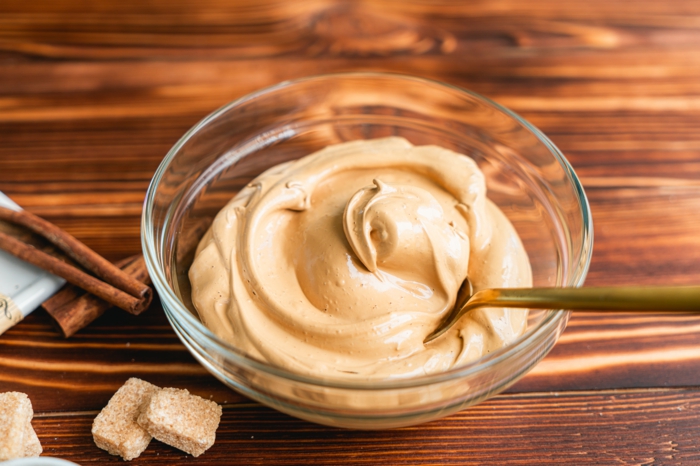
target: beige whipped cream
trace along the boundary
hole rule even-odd
[[[496,287],[527,287],[532,285],[530,265],[520,239],[502,212],[486,198],[485,180],[473,159],[437,146],[414,146],[401,137],[354,141],[331,146],[296,161],[278,165],[261,174],[222,209],[200,243],[189,273],[193,302],[207,328],[251,356],[298,373],[329,377],[393,378],[439,372],[476,359],[515,340],[526,328],[527,311],[495,308],[472,311],[444,336],[425,346],[422,341],[452,309],[460,286],[468,277],[475,291]]]

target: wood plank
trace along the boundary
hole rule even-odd
[[[103,6],[90,5],[56,8],[49,2],[42,2],[41,14],[27,15],[15,2],[4,2],[1,40],[6,50],[20,54],[57,57],[89,56],[95,58],[122,58],[126,56],[173,55],[172,45],[200,54],[204,50],[215,54],[227,49],[239,52],[241,48],[251,50],[257,55],[272,56],[303,46],[317,53],[325,49],[307,40],[293,40],[300,36],[315,39],[339,36],[345,41],[324,48],[332,52],[343,51],[390,50],[426,52],[425,38],[415,34],[415,30],[437,33],[444,29],[456,29],[461,40],[477,38],[477,44],[523,47],[580,45],[606,49],[622,44],[639,43],[647,47],[655,44],[692,42],[697,23],[691,15],[697,13],[697,7],[692,1],[672,2],[672,6],[660,7],[649,2],[635,4],[635,11],[629,11],[615,2],[596,1],[590,8],[582,8],[580,1],[565,7],[548,1],[529,2],[524,9],[522,2],[482,2],[466,4],[447,2],[429,7],[420,2],[403,3],[389,0],[382,2],[317,1],[291,6],[279,1],[224,3],[210,1],[202,4],[198,15],[188,14],[189,2],[152,2],[147,13],[137,14],[127,6],[119,6],[116,2]],[[364,23],[338,20],[339,11],[346,17],[363,17]],[[370,44],[356,39],[361,33],[379,39]],[[26,33],[31,27],[34,33],[28,42]]]
[[[336,464],[561,464],[565,462],[576,464],[692,464],[700,461],[697,443],[700,430],[697,420],[700,415],[700,393],[688,390],[665,391],[627,391],[569,394],[536,394],[525,396],[500,396],[444,419],[416,427],[382,431],[351,431],[325,427],[298,420],[257,405],[225,406],[215,445],[200,457],[195,459],[154,440],[143,454],[129,464]],[[90,434],[90,427],[96,412],[70,414],[38,414],[32,422],[47,455],[55,454],[83,465],[121,463],[121,459],[109,455],[96,447]]]

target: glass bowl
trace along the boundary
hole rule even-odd
[[[282,83],[241,98],[212,113],[186,133],[169,152],[155,174],[147,192],[142,222],[142,245],[148,269],[174,331],[197,360],[223,383],[248,397],[293,416],[326,425],[365,429],[381,429],[417,424],[445,416],[499,393],[520,378],[548,353],[567,324],[569,312],[563,310],[531,311],[526,332],[513,343],[472,363],[442,373],[402,379],[371,381],[352,381],[297,375],[251,357],[217,337],[200,322],[191,302],[187,273],[198,241],[217,212],[243,187],[268,167],[307,155],[328,145],[350,140],[400,135],[416,145],[435,144],[473,157],[485,174],[489,198],[499,206],[517,229],[532,262],[534,286],[581,286],[587,273],[593,242],[589,205],[579,181],[563,155],[540,131],[514,113],[475,93],[439,82],[408,76],[378,73],[352,73],[311,77]]]

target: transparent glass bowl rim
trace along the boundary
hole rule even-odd
[[[436,80],[396,73],[378,72],[349,72],[324,74],[284,81],[243,96],[215,110],[187,131],[169,151],[157,169],[150,183],[146,194],[142,216],[141,237],[143,253],[150,276],[162,300],[166,300],[170,307],[164,305],[164,310],[174,314],[171,318],[182,320],[189,328],[193,329],[230,362],[292,381],[330,388],[354,390],[379,390],[402,389],[425,386],[468,377],[491,369],[544,337],[568,315],[568,310],[551,310],[536,327],[529,330],[512,344],[504,347],[471,363],[440,373],[407,378],[376,380],[361,380],[329,379],[297,374],[251,358],[213,333],[197,319],[182,303],[168,283],[160,262],[160,253],[156,247],[155,234],[151,219],[157,187],[172,161],[186,142],[196,133],[233,108],[268,94],[311,81],[351,78],[358,79],[388,79],[405,80],[455,91],[480,102],[515,120],[533,134],[549,151],[562,167],[576,195],[582,215],[582,246],[571,256],[583,258],[574,267],[572,278],[567,286],[582,286],[590,265],[593,245],[593,228],[589,205],[582,186],[572,167],[557,147],[538,129],[514,112],[475,92]],[[167,228],[163,228],[160,240],[163,245]]]

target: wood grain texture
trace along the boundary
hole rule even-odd
[[[594,220],[595,249],[587,284],[700,284],[700,3],[692,0],[585,1],[533,0],[458,1],[394,0],[268,0],[34,1],[0,1],[0,189],[26,208],[58,224],[112,261],[140,252],[139,224],[143,199],[152,174],[168,150],[187,129],[216,108],[251,91],[288,79],[319,73],[354,70],[393,71],[434,78],[477,91],[515,110],[545,132],[566,155],[586,188]],[[336,464],[467,463],[698,464],[698,388],[700,384],[700,318],[623,314],[576,314],[551,354],[503,396],[428,426],[377,433],[348,432],[311,425],[260,407],[224,387],[197,364],[171,330],[158,303],[138,318],[112,309],[70,340],[62,340],[45,313],[38,311],[0,338],[0,391],[19,390],[30,394],[37,416],[34,425],[47,453],[89,464],[120,462],[94,447],[88,431],[92,418],[127,377],[137,376],[159,385],[180,387],[227,405],[216,446],[196,461],[155,442],[139,461],[163,464],[297,463]]]
[[[224,410],[215,445],[199,458],[188,457],[153,439],[145,452],[130,464],[204,465],[229,464],[560,464],[694,464],[700,461],[697,440],[700,430],[697,419],[700,414],[700,395],[694,391],[673,390],[652,392],[636,391],[566,394],[536,394],[524,396],[501,396],[442,420],[415,427],[383,431],[350,431],[324,427],[301,421],[259,406],[226,406]],[[59,454],[81,464],[122,464],[121,458],[112,457],[93,446],[89,433],[95,412],[58,416],[51,414],[35,418],[33,423],[47,454]]]

